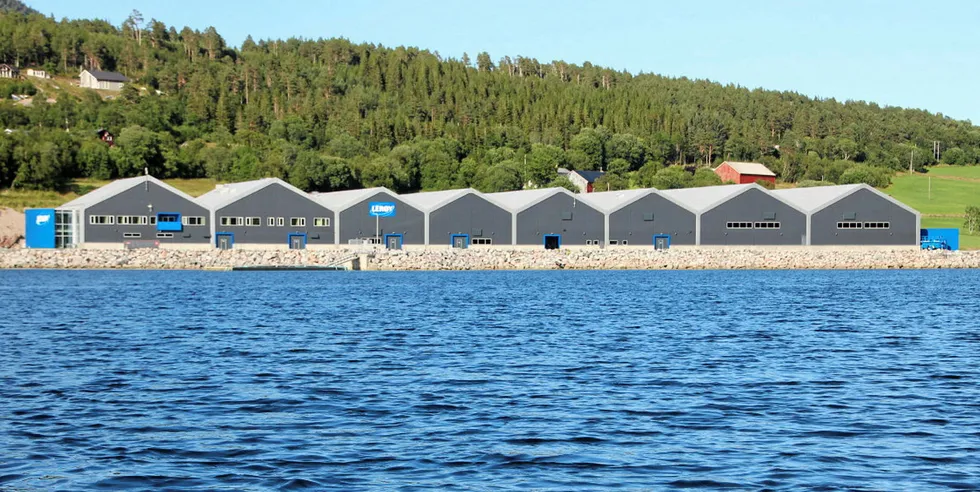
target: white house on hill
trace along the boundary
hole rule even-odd
[[[117,91],[121,89],[126,82],[130,82],[128,78],[121,74],[116,72],[106,72],[94,70],[83,70],[80,75],[80,87],[86,88]]]

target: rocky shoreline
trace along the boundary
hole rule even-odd
[[[980,252],[954,252],[903,250],[843,250],[709,249],[656,251],[648,249],[570,250],[512,250],[490,249],[370,252],[349,250],[287,251],[210,250],[200,251],[153,249],[125,250],[46,250],[10,249],[0,251],[0,269],[154,269],[177,270],[225,270],[237,267],[273,267],[336,266],[365,270],[401,271],[472,270],[551,270],[564,269],[587,270],[632,269],[640,270],[823,269],[919,269],[980,268]]]

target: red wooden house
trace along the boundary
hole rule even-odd
[[[714,170],[723,182],[731,182],[737,184],[747,184],[754,183],[758,181],[767,181],[774,184],[776,175],[765,166],[759,163],[735,162],[730,162],[726,161]]]

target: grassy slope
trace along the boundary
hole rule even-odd
[[[4,190],[0,191],[0,208],[10,208],[20,211],[26,208],[45,208],[58,206],[107,183],[107,181],[102,181],[89,179],[75,180],[67,192],[61,193],[50,191],[42,191]],[[216,181],[211,179],[174,179],[164,181],[174,187],[194,197],[199,196],[215,188]]]
[[[922,227],[945,228],[960,228],[961,249],[980,249],[980,230],[971,235],[963,227],[963,216],[966,205],[980,205],[980,166],[937,166],[929,170],[928,174],[917,174],[913,175],[903,174],[894,178],[892,186],[886,189],[886,193],[918,210],[923,214]],[[931,197],[929,191],[930,185],[931,177]]]

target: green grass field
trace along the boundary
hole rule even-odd
[[[922,212],[922,227],[949,228],[960,228],[961,249],[980,249],[980,230],[971,236],[963,227],[965,208],[969,205],[980,206],[980,166],[937,166],[930,169],[928,173],[909,175],[904,173],[893,178],[893,184],[884,191],[895,198]]]

